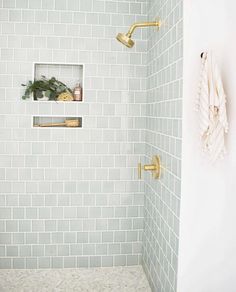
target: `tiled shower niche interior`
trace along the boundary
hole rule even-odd
[[[81,117],[77,117],[55,116],[34,116],[33,119],[33,127],[44,128],[54,127],[71,128],[77,128],[82,127],[82,119]]]
[[[80,83],[80,84],[83,89],[84,71],[84,65],[82,64],[78,64],[66,63],[62,64],[58,63],[34,63],[33,66],[33,80],[37,80],[44,76],[49,79],[52,77],[54,77],[58,80],[62,82],[69,88],[73,91],[73,90],[78,83]],[[33,99],[34,101],[38,101],[34,98]]]

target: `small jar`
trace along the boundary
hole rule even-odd
[[[73,91],[73,95],[74,101],[82,101],[82,88],[79,82],[74,89]]]

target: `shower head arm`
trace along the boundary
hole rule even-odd
[[[160,27],[158,26],[160,26],[160,22],[158,21],[154,21],[156,22],[146,22],[134,23],[130,28],[127,34],[127,36],[131,37],[132,34],[136,28],[141,27],[156,26]]]
[[[155,21],[151,22],[141,22],[135,23],[131,26],[130,27],[128,32],[126,33],[118,33],[116,37],[116,39],[124,45],[129,48],[132,48],[134,44],[134,42],[131,38],[132,34],[136,28],[141,27],[148,27],[153,26],[160,27],[161,23],[160,21]]]

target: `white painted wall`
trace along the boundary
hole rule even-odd
[[[183,139],[182,195],[181,208],[180,242],[179,259],[178,292],[236,292],[236,286],[236,0],[185,0],[184,5],[184,68]],[[227,147],[228,153],[224,160],[219,162],[212,167],[201,153],[199,145],[197,113],[194,112],[195,100],[198,86],[200,67],[200,53],[210,48],[215,52],[222,74],[228,101],[228,116],[230,129],[227,138]]]

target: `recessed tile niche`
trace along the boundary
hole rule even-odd
[[[82,126],[82,117],[62,116],[34,116],[33,119],[33,127],[36,128],[81,128]]]
[[[72,90],[73,90],[77,83],[81,83],[80,84],[83,89],[84,71],[84,66],[83,64],[61,63],[62,64],[56,63],[34,63],[33,66],[33,78],[31,79],[35,80],[39,79],[43,76],[50,79],[52,77],[54,77],[65,84],[68,87]],[[35,97],[32,97],[33,101],[39,102],[38,101]],[[56,102],[51,100],[47,102]],[[69,102],[67,101],[62,101],[65,102]],[[75,102],[77,101],[73,101],[71,102]]]

